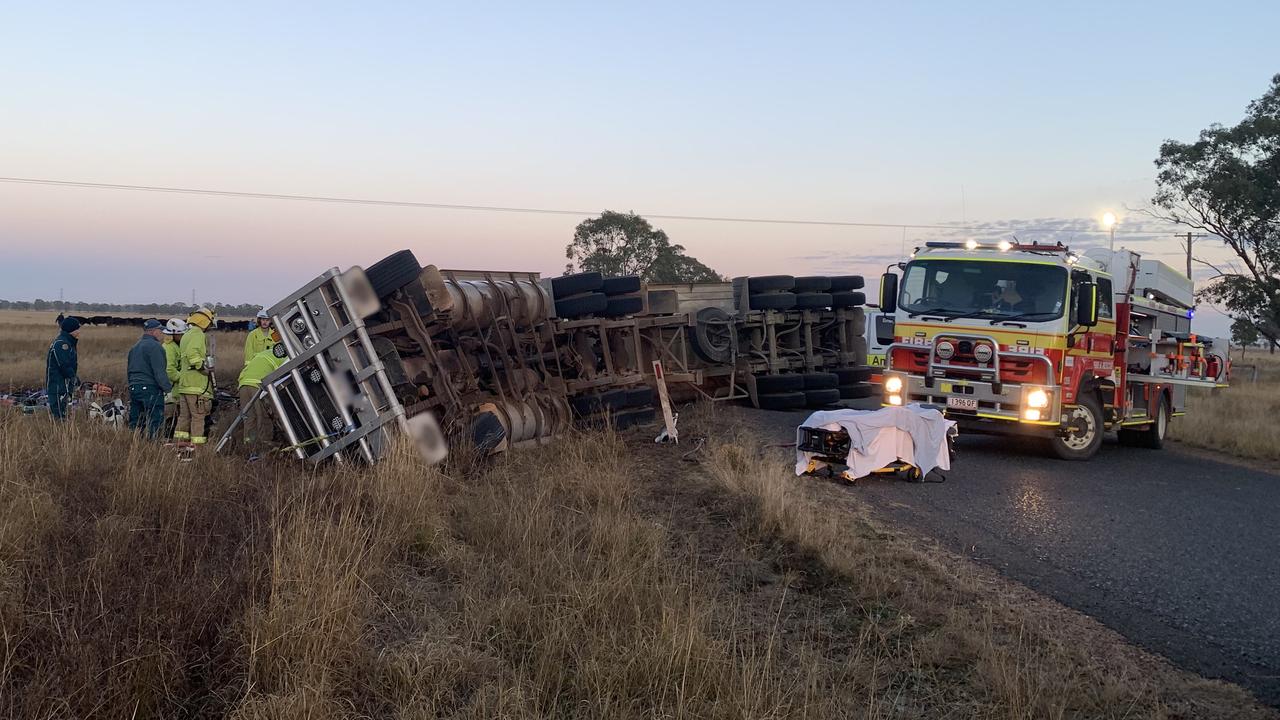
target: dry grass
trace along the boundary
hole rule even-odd
[[[1266,717],[1239,691],[1174,672],[1117,644],[1080,644],[1054,615],[1040,613],[1007,586],[980,578],[962,561],[930,555],[868,523],[854,506],[839,506],[811,493],[833,486],[792,478],[781,456],[761,453],[750,439],[711,438],[701,463],[680,461],[682,449],[653,445],[646,436],[585,435],[481,464],[460,451],[442,468],[425,468],[408,452],[369,470],[308,470],[284,462],[249,465],[207,454],[183,466],[159,447],[82,422],[57,427],[46,420],[0,411],[0,717],[469,718],[569,718]]]
[[[46,355],[50,344],[59,332],[54,322],[57,313],[0,311],[0,392],[35,389],[44,386]],[[78,346],[79,374],[82,380],[102,382],[118,388],[124,386],[127,352],[140,336],[139,328],[86,326],[82,330]],[[218,332],[209,334],[218,343],[216,356],[219,361],[215,372],[220,384],[233,386],[243,365],[243,345],[247,332]]]
[[[1189,390],[1187,415],[1174,419],[1170,426],[1170,437],[1191,445],[1244,457],[1265,460],[1280,460],[1280,376],[1280,356],[1259,352],[1250,354],[1244,361],[1236,360],[1236,364],[1256,364],[1258,368],[1258,382],[1250,382],[1251,372],[1237,368],[1233,375],[1231,387],[1219,390]]]

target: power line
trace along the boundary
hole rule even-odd
[[[274,193],[141,185],[14,177],[0,177],[0,182],[61,187],[183,194],[207,196],[394,207],[513,213],[579,216],[594,216],[597,211],[479,205]],[[641,216],[654,219],[713,222],[871,228],[943,230],[953,232],[1070,232],[1084,234],[1106,234],[1106,230],[1080,230],[1068,228],[1004,228],[987,225],[959,225],[888,223],[845,221],[664,214],[640,212]],[[1117,234],[1153,235],[1159,232],[1149,230],[1115,230]]]

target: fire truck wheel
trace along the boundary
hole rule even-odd
[[[799,293],[825,293],[829,291],[831,286],[831,279],[826,276],[803,276],[794,278],[794,292]]]
[[[807,373],[803,375],[804,391],[813,390],[832,389],[837,387],[840,382],[839,376],[834,373],[820,372],[814,373]]]
[[[795,309],[810,309],[827,308],[832,306],[833,300],[831,293],[817,292],[811,292],[807,293],[795,293],[796,298]]]
[[[591,292],[579,296],[560,299],[555,302],[556,312],[559,317],[570,319],[602,312],[608,307],[608,297],[599,292]]]
[[[762,395],[766,394],[789,393],[803,390],[805,386],[804,375],[800,374],[789,374],[785,375],[756,375],[756,387],[757,393]]]
[[[734,347],[732,320],[727,312],[717,307],[707,307],[698,311],[695,317],[695,323],[690,332],[693,351],[704,360],[714,363],[727,363],[732,360]]]
[[[379,299],[384,299],[414,280],[421,274],[422,268],[411,250],[401,250],[382,259],[372,265],[364,271],[375,293]]]
[[[786,275],[773,275],[769,276],[754,276],[747,278],[748,290],[750,294],[762,293],[778,291],[792,291],[795,286],[795,280],[794,276]]]
[[[1158,399],[1156,418],[1154,422],[1145,427],[1132,429],[1123,429],[1118,432],[1120,442],[1125,445],[1153,449],[1162,449],[1166,435],[1169,421],[1169,411],[1164,394]]]
[[[792,310],[796,305],[797,295],[787,292],[780,292],[771,294],[752,294],[749,298],[750,310]]]
[[[839,379],[840,385],[851,385],[869,382],[872,374],[872,368],[868,366],[853,366],[855,367],[839,368],[832,371]]]
[[[804,407],[807,401],[805,391],[765,394],[758,394],[758,408],[765,410],[786,410]]]
[[[831,282],[830,288],[832,292],[842,292],[863,289],[865,284],[863,276],[857,275],[851,275],[849,276],[834,276],[830,278]]]
[[[841,398],[841,391],[837,388],[826,388],[824,389],[808,390],[804,391],[806,401],[805,404],[810,407],[821,407],[836,404]]]
[[[832,293],[832,307],[839,308],[849,308],[863,306],[866,302],[865,292],[858,292],[841,291]]]
[[[612,318],[638,314],[642,312],[643,308],[643,298],[636,296],[625,296],[621,297],[608,297],[607,304],[603,314]]]
[[[641,288],[641,281],[639,276],[626,276],[610,277],[604,278],[600,291],[610,296],[623,295],[639,292]]]
[[[875,394],[876,386],[870,383],[860,383],[839,386],[840,397],[843,399],[862,399],[871,397]]]
[[[1104,430],[1100,405],[1098,399],[1093,394],[1087,394],[1080,398],[1076,406],[1065,408],[1064,412],[1073,428],[1065,433],[1057,432],[1050,438],[1050,444],[1053,451],[1059,458],[1067,460],[1087,460],[1094,456],[1100,447]]]
[[[554,298],[558,300],[585,293],[598,291],[603,287],[604,279],[600,272],[584,272],[558,277],[551,280],[552,290]]]

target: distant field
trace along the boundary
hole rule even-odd
[[[55,322],[57,312],[0,311],[0,393],[37,388],[44,386],[46,355],[49,345],[59,332]],[[127,352],[140,335],[139,329],[134,327],[112,327],[86,326],[82,329],[79,346],[79,373],[82,380],[103,382],[115,386],[124,385]],[[243,331],[211,333],[217,344],[217,367],[215,374],[219,384],[233,385],[243,365],[243,344],[247,333]]]
[[[1234,369],[1231,387],[1220,390],[1193,390],[1189,392],[1187,414],[1174,420],[1170,426],[1170,436],[1181,442],[1244,457],[1280,461],[1280,355],[1250,352],[1243,361],[1239,359],[1239,351],[1232,350]],[[1256,364],[1258,368],[1258,382],[1250,382],[1252,372],[1240,366]]]

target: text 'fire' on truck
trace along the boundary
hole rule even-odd
[[[1187,387],[1224,387],[1229,371],[1226,344],[1196,335],[1191,328],[1195,304],[1193,282],[1166,265],[1129,250],[1092,249],[1079,256],[1063,245],[1016,244],[1006,241],[990,244],[970,242],[930,242],[898,266],[902,274],[886,273],[881,280],[880,310],[894,322],[877,324],[880,342],[887,345],[883,382],[884,404],[937,403],[967,431],[1043,436],[1059,458],[1086,460],[1099,450],[1105,430],[1116,430],[1121,444],[1161,448],[1170,422],[1185,413]]]

